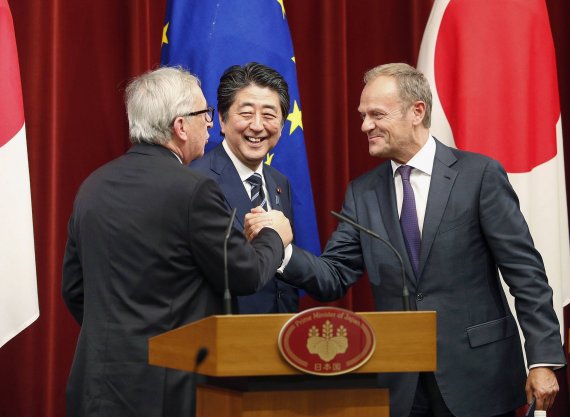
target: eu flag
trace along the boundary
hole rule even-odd
[[[296,244],[316,254],[321,252],[303,134],[302,113],[297,83],[294,53],[284,7],[283,0],[218,0],[214,1],[198,0],[168,0],[162,43],[161,64],[171,66],[182,66],[200,78],[205,96],[209,104],[215,104],[218,84],[223,71],[231,65],[241,65],[254,61],[276,69],[287,81],[291,98],[291,107],[279,142],[264,161],[276,168],[289,178],[293,195],[294,231]],[[215,122],[206,151],[220,142],[219,125]]]

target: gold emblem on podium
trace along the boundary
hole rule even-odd
[[[324,376],[329,376],[347,373],[363,365],[371,356],[375,347],[375,337],[371,326],[360,316],[350,311],[334,307],[317,307],[297,314],[288,320],[282,328],[278,340],[279,350],[286,361],[294,367],[304,372]]]
[[[309,329],[307,343],[307,349],[312,354],[317,354],[324,362],[329,362],[337,356],[337,354],[346,352],[348,346],[347,329],[342,325],[339,326],[336,331],[336,336],[333,336],[334,326],[328,319],[322,326],[322,337],[320,334],[316,326],[313,326]]]

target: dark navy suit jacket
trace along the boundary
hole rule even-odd
[[[236,207],[236,219],[233,226],[243,231],[245,215],[251,211],[251,200],[233,163],[221,143],[202,158],[191,162],[190,167],[214,179],[219,185],[224,195],[226,203],[230,210]],[[239,313],[244,314],[277,313],[289,313],[298,311],[298,293],[295,288],[275,278],[253,295],[238,297]],[[282,211],[293,224],[292,202],[290,185],[286,177],[274,168],[264,164],[263,171],[271,209]]]
[[[548,284],[541,256],[535,249],[526,223],[519,209],[517,196],[508,181],[507,174],[498,162],[484,156],[450,148],[436,141],[436,150],[422,234],[419,275],[415,276],[408,256],[399,222],[392,168],[389,160],[352,182],[348,187],[342,213],[391,242],[403,257],[407,284],[413,296],[413,304],[419,310],[435,310],[437,314],[437,368],[435,376],[445,402],[455,417],[470,417],[500,415],[525,404],[525,367],[517,325],[507,303],[499,277],[499,271],[516,300],[517,317],[525,337],[525,349],[529,364],[565,364],[560,338],[559,325],[552,306],[552,291]],[[367,269],[377,311],[402,310],[402,277],[398,259],[386,246],[345,223],[340,223],[320,258],[294,246],[293,255],[285,270],[285,279],[323,301],[338,299]],[[391,417],[408,417],[417,385],[418,373],[386,374],[379,375],[380,385],[390,387]]]

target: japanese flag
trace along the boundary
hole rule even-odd
[[[510,181],[519,197],[522,211],[528,223],[536,246],[544,260],[549,283],[554,292],[554,306],[561,324],[563,306],[570,301],[570,256],[561,123],[555,53],[545,0],[435,0],[421,46],[418,67],[429,79],[433,91],[432,135],[451,146],[484,154],[500,161],[507,171]]]
[[[0,189],[0,347],[39,317],[33,231],[30,186],[21,85],[14,30],[10,11],[6,0],[0,0]]]

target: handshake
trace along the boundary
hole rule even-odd
[[[267,227],[274,229],[278,233],[282,240],[284,248],[292,242],[293,235],[290,222],[281,211],[275,210],[265,211],[262,207],[257,207],[252,209],[250,213],[246,214],[245,221],[244,233],[247,239],[250,241],[255,238],[262,228]]]

